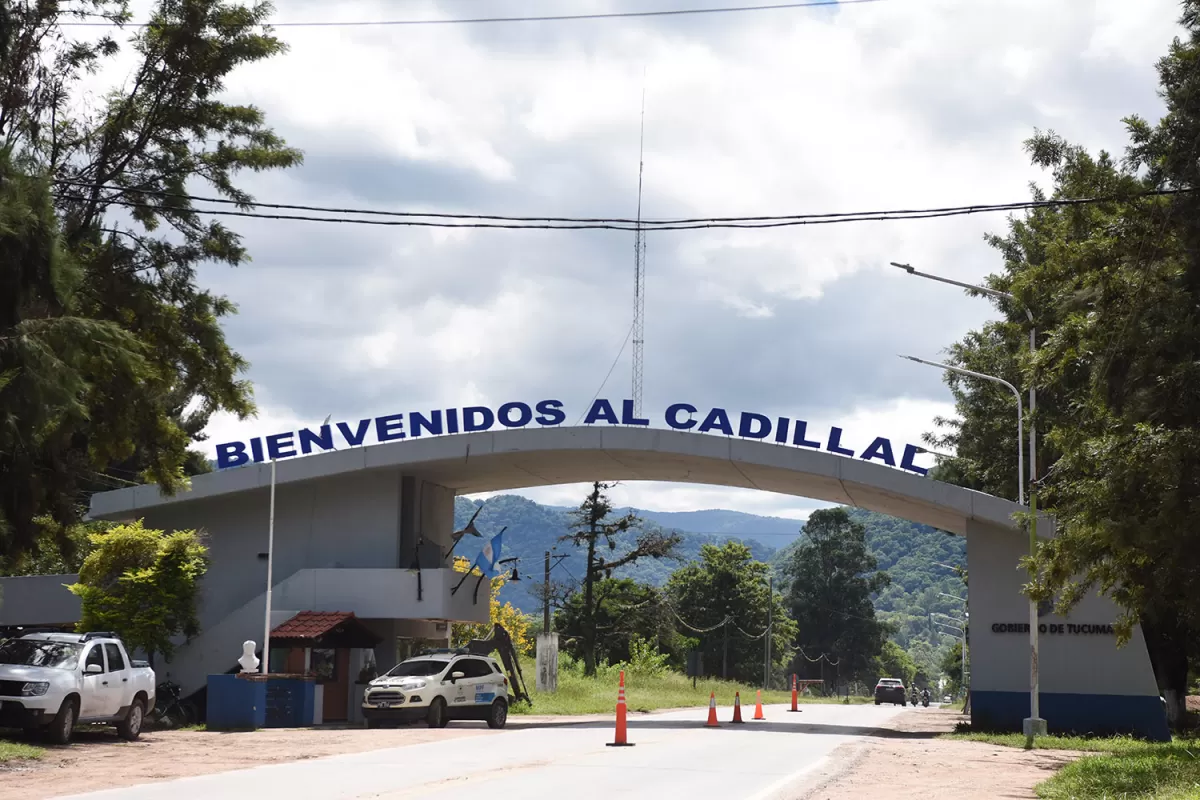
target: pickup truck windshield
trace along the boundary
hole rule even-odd
[[[446,668],[448,662],[426,659],[404,662],[392,668],[386,674],[392,677],[400,677],[417,676],[424,677],[436,675]]]
[[[81,644],[19,639],[13,639],[0,645],[0,664],[43,667],[69,670],[75,669],[82,649]]]

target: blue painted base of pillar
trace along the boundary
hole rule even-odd
[[[1152,741],[1170,741],[1170,735],[1163,703],[1158,696],[1142,696],[1051,693],[1043,693],[1039,695],[1040,716],[1047,721],[1049,734],[1132,735]],[[971,691],[971,724],[976,730],[1011,732],[1021,732],[1023,720],[1030,715],[1030,697],[1028,692]]]

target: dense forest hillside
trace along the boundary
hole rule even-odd
[[[866,527],[868,546],[892,581],[875,599],[876,610],[897,628],[892,638],[920,662],[932,663],[940,651],[951,643],[937,622],[939,613],[961,618],[965,605],[955,597],[965,597],[965,585],[953,568],[966,565],[965,539],[922,525],[860,509],[850,509],[851,517]],[[570,525],[570,509],[542,505],[517,495],[500,495],[485,502],[457,498],[455,523],[461,529],[480,504],[485,506],[475,524],[486,537],[505,527],[504,556],[520,556],[521,582],[507,584],[501,597],[531,614],[538,610],[538,601],[531,593],[534,583],[542,581],[543,553],[548,549],[569,556],[554,570],[553,579],[570,583],[582,576],[584,554],[558,541]],[[786,585],[786,561],[802,533],[803,521],[759,516],[728,510],[710,510],[691,512],[660,512],[631,509],[648,523],[681,532],[680,562],[647,560],[618,571],[617,575],[661,586],[676,567],[697,558],[701,544],[736,539],[746,542],[756,558],[773,564],[778,586]],[[459,545],[462,554],[474,559],[483,541],[469,539]]]

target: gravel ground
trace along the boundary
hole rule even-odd
[[[933,738],[939,733],[948,732],[967,718],[950,708],[915,709],[894,719],[884,734],[844,745],[792,800],[857,800],[868,797],[874,800],[961,800],[967,798],[1035,798],[1033,787],[1082,754],[1064,751],[1024,750],[971,742],[952,741]]]

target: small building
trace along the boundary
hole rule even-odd
[[[424,646],[448,646],[453,623],[486,623],[489,619],[489,580],[469,580],[453,592],[462,575],[451,568],[451,551],[473,558],[483,540],[468,536],[454,548],[453,509],[455,491],[403,472],[397,466],[330,475],[315,470],[300,480],[281,481],[276,485],[269,664],[270,671],[315,673],[323,692],[322,708],[326,721],[356,720],[355,687],[368,664],[381,673]],[[269,471],[255,466],[193,477],[191,490],[167,499],[149,485],[93,495],[90,517],[118,521],[143,520],[147,527],[168,530],[196,529],[203,535],[212,562],[201,584],[198,612],[201,632],[180,645],[170,661],[155,664],[159,679],[179,683],[185,696],[204,688],[208,675],[234,671],[245,640],[261,643],[264,633],[270,496]],[[72,624],[80,619],[79,599],[65,589],[78,575],[49,575],[0,579],[0,626]],[[308,460],[312,465],[351,453],[334,453]],[[286,467],[308,466],[297,460]]]

